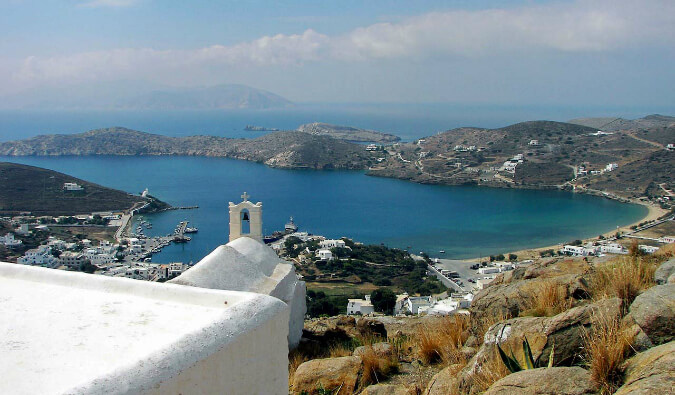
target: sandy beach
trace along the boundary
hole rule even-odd
[[[623,233],[631,231],[631,226],[636,226],[641,223],[658,219],[668,213],[669,211],[662,208],[654,204],[638,200],[634,200],[630,203],[640,204],[648,209],[646,216],[637,221],[607,232],[601,235],[607,238],[613,237],[617,231]],[[518,256],[518,260],[540,258],[539,252],[551,249],[556,250],[562,248],[563,244],[572,240],[566,240],[558,244],[541,247],[526,249],[504,253],[505,257],[509,254],[515,254]],[[476,258],[465,259],[464,262],[479,262],[482,258],[476,257]],[[581,242],[596,241],[598,236],[597,236],[585,239]]]

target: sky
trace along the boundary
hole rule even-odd
[[[565,105],[666,106],[675,104],[675,22],[675,0],[488,1],[380,0],[357,1],[287,0],[264,1],[256,0],[189,1],[163,0],[0,0],[0,97],[10,98],[18,94],[36,97],[61,89],[96,89],[99,95],[111,94],[116,89],[155,89],[159,87],[192,87],[236,83],[270,91],[300,103],[466,103],[516,105]]]

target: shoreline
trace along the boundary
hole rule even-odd
[[[627,199],[621,198],[621,201],[641,205],[648,209],[647,214],[640,219],[634,222],[601,234],[606,238],[613,237],[617,231],[624,233],[633,230],[630,228],[644,222],[655,220],[671,212],[652,203],[642,201],[635,199]],[[527,259],[540,259],[539,252],[551,249],[555,250],[561,248],[562,243],[541,247],[529,248],[513,251],[504,252],[503,255],[513,254],[518,255],[518,260]],[[469,263],[476,263],[485,258],[477,257],[460,260]],[[596,240],[598,236],[582,239],[583,243]],[[613,199],[610,195],[606,195],[607,198]]]

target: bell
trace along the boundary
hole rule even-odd
[[[245,221],[249,221],[249,217],[248,212],[244,212],[243,215],[243,216],[242,220]]]

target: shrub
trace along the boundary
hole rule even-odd
[[[527,304],[525,309],[521,312],[520,316],[534,316],[538,317],[545,316],[553,316],[569,309],[573,307],[573,299],[568,294],[567,287],[550,280],[546,280],[536,284],[534,291],[534,296]]]
[[[367,346],[366,351],[361,356],[363,364],[363,372],[361,379],[360,386],[364,387],[370,384],[377,383],[386,378],[399,371],[399,366],[398,359],[394,356],[387,357],[383,358],[378,356],[373,350],[372,346]]]
[[[598,299],[600,298],[617,297],[621,299],[624,310],[628,307],[641,291],[655,285],[654,280],[654,273],[656,269],[656,260],[650,259],[646,257],[623,257],[616,260],[597,266],[591,277],[591,288],[594,298]]]

